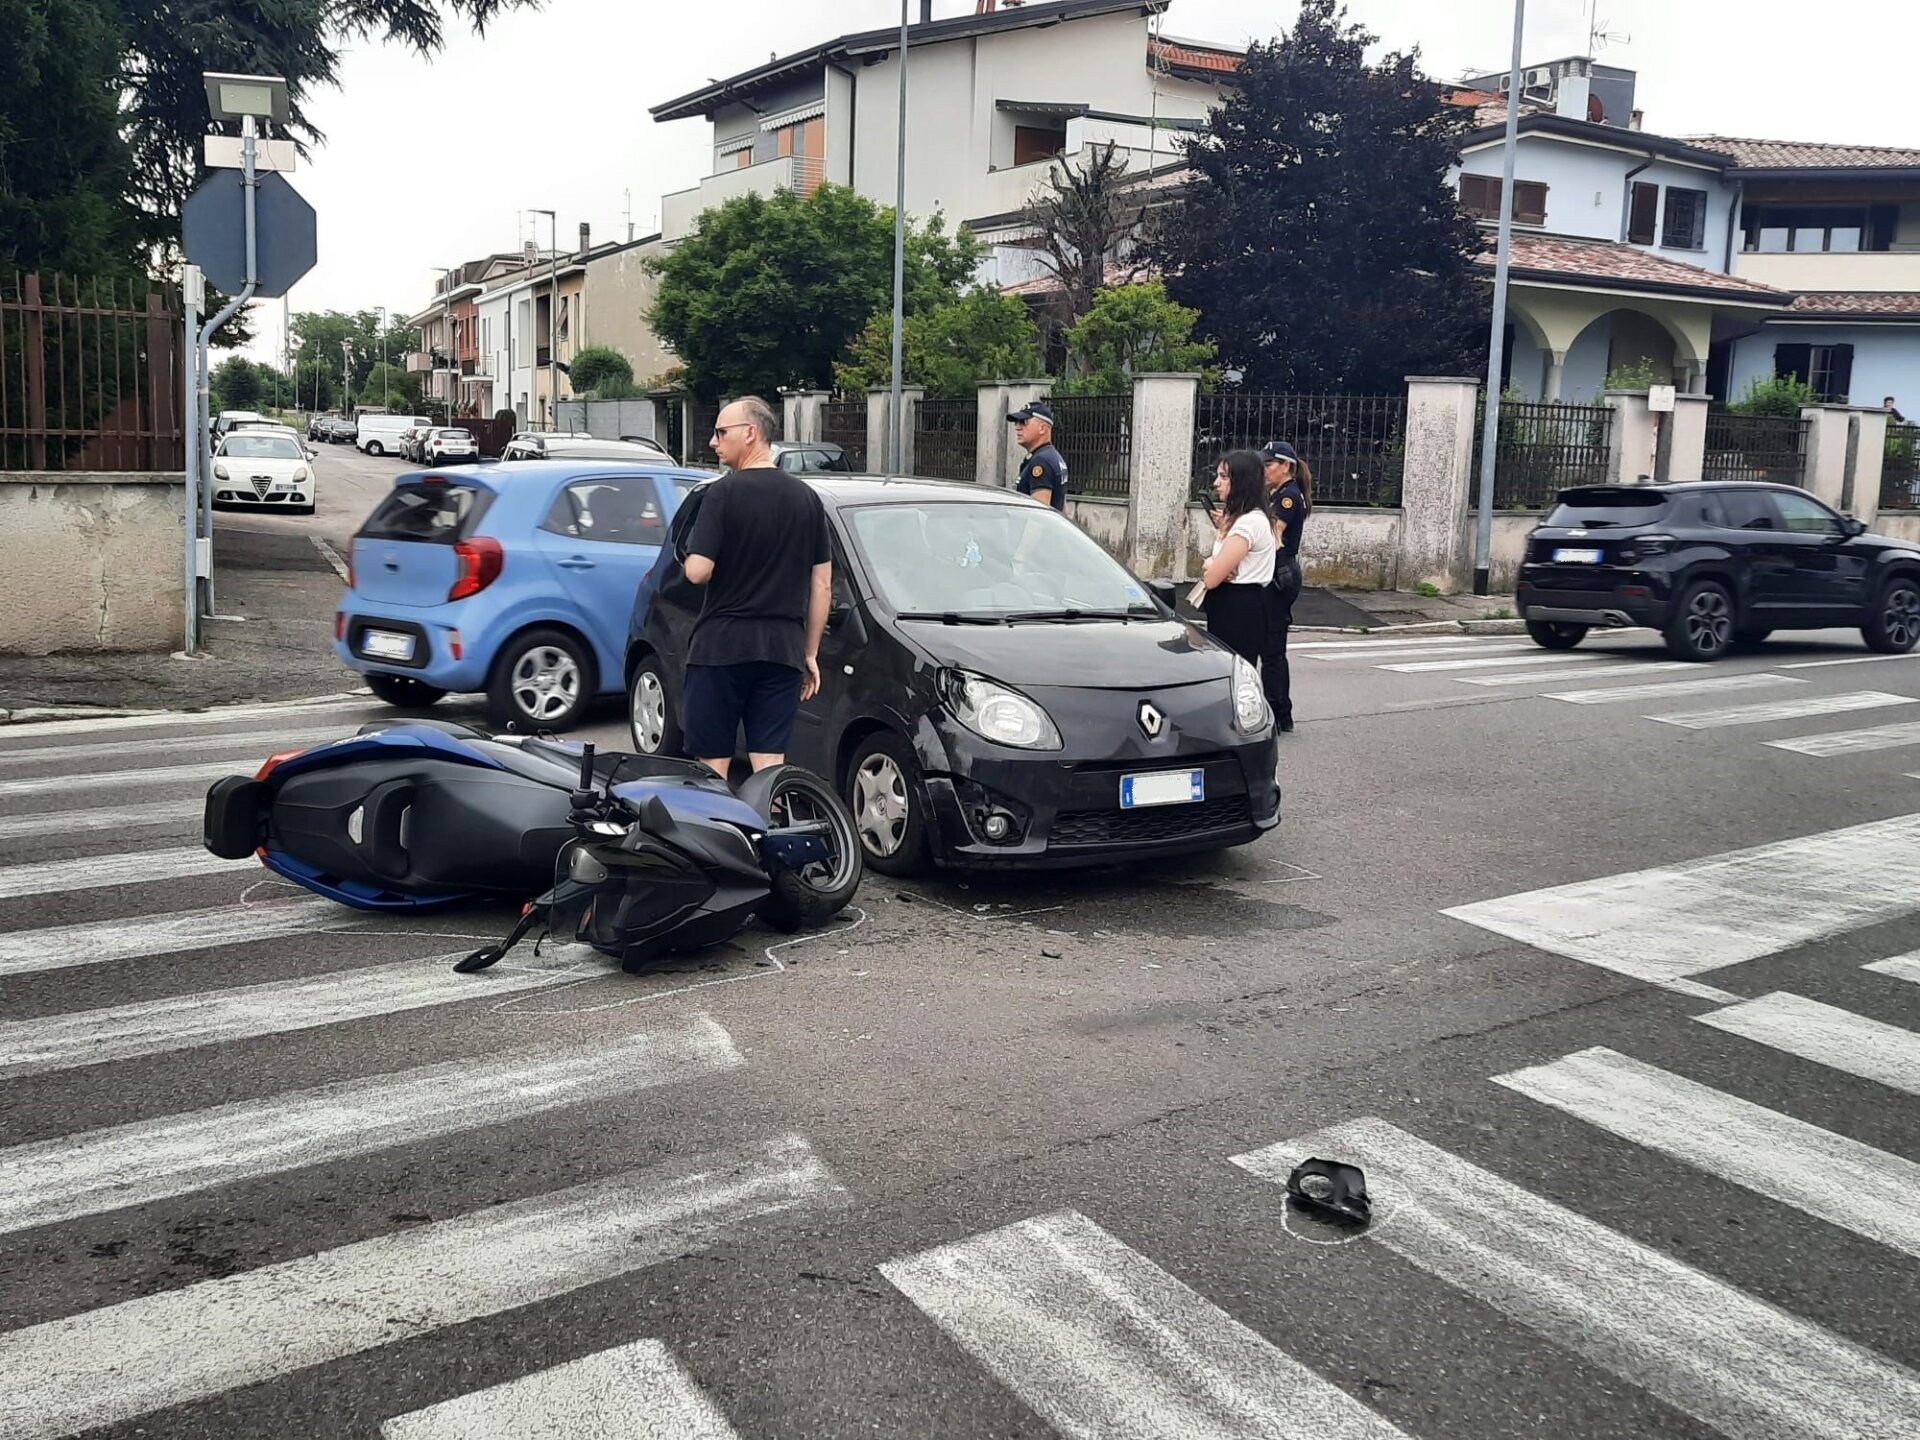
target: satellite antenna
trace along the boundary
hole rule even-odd
[[[1611,45],[1625,46],[1631,43],[1631,33],[1611,31],[1611,19],[1603,20],[1597,19],[1597,0],[1592,0],[1589,9],[1589,41],[1587,57],[1591,64],[1596,49],[1605,49]]]

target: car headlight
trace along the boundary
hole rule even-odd
[[[953,716],[976,734],[992,743],[1018,748],[1054,751],[1062,748],[1062,738],[1048,714],[1030,698],[983,676],[960,670],[942,671],[940,690]]]
[[[1241,656],[1235,655],[1232,680],[1235,726],[1242,733],[1256,733],[1268,725],[1270,717],[1258,670]]]
[[[312,472],[305,466],[296,469],[292,477],[294,483],[303,484],[312,479]]]
[[[216,479],[225,480],[229,478],[229,473],[224,464],[217,463],[214,465],[213,472]]]

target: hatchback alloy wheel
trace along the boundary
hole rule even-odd
[[[570,712],[580,701],[580,670],[571,656],[555,646],[539,646],[526,651],[515,666],[511,678],[511,690],[516,707],[530,719],[543,722],[555,720]]]
[[[885,857],[892,856],[900,850],[905,840],[910,813],[906,779],[891,757],[882,752],[868,756],[855,774],[855,821],[869,853]]]

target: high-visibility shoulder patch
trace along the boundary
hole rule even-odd
[[[1282,496],[1280,500],[1281,507],[1284,509],[1289,509],[1293,507],[1293,499],[1289,496]]]
[[[1037,463],[1032,466],[1031,472],[1031,476],[1035,478],[1042,478],[1046,473],[1046,467],[1042,464]]]

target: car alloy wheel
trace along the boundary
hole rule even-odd
[[[631,726],[636,749],[645,754],[657,755],[662,753],[668,727],[668,706],[664,687],[657,673],[650,669],[643,669],[636,675],[631,700]]]
[[[1686,636],[1696,651],[1704,655],[1718,654],[1731,643],[1734,627],[1732,608],[1725,593],[1715,588],[1701,590],[1691,598],[1685,619]]]
[[[1889,643],[1902,651],[1910,650],[1920,639],[1920,591],[1909,584],[1895,584],[1887,594],[1883,603],[1882,628]]]
[[[868,852],[883,857],[890,857],[899,852],[905,842],[910,814],[907,782],[898,765],[886,753],[874,753],[861,764],[855,774],[855,821]]]
[[[510,678],[511,692],[516,709],[535,722],[550,722],[569,714],[580,703],[581,671],[571,656],[557,646],[542,645],[529,648],[516,662]]]

